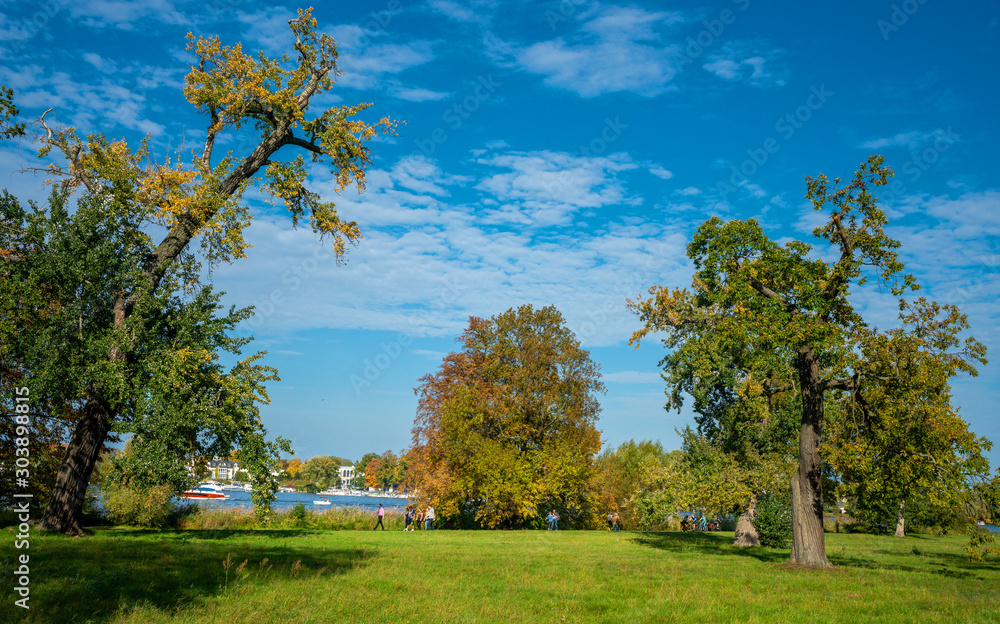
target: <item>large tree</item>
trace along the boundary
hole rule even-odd
[[[304,216],[321,236],[331,236],[338,258],[361,235],[356,222],[341,220],[333,205],[305,187],[307,171],[301,155],[286,161],[279,157],[289,150],[305,150],[315,162],[327,162],[340,190],[353,183],[360,192],[364,187],[364,170],[371,160],[364,142],[394,127],[387,118],[373,125],[357,117],[369,104],[336,106],[312,115],[308,108],[315,97],[331,89],[338,73],[336,45],[330,36],[318,33],[310,10],[299,10],[298,17],[289,21],[295,60],[246,55],[240,45],[223,46],[217,37],[191,39],[188,48],[197,59],[185,80],[184,95],[208,119],[204,147],[189,163],[151,160],[147,141],[133,150],[123,141],[112,141],[98,134],[79,138],[73,128],[53,128],[42,118],[44,157],[54,150],[65,158],[65,164],[53,163],[48,170],[54,176],[64,176],[63,189],[85,188],[93,195],[109,196],[121,209],[132,211],[147,228],[163,227],[162,240],[138,261],[139,282],[122,285],[110,294],[105,304],[112,313],[112,324],[123,337],[102,355],[110,368],[123,367],[136,347],[124,328],[145,296],[154,296],[167,274],[195,238],[201,238],[203,255],[211,263],[243,257],[246,244],[241,233],[250,221],[249,210],[240,202],[244,192],[261,168],[267,171],[261,191],[287,206],[294,226]],[[79,519],[86,488],[103,444],[119,418],[123,399],[110,380],[95,379],[89,387],[41,526],[55,531],[80,532]],[[216,142],[227,133],[250,132],[251,125],[258,138],[252,149],[215,159]]]
[[[841,187],[839,178],[829,181],[825,176],[807,177],[807,194],[816,210],[828,213],[826,224],[815,229],[813,235],[829,244],[836,259],[829,262],[815,256],[812,246],[797,240],[781,245],[769,239],[755,220],[723,222],[713,217],[699,227],[687,251],[696,268],[693,294],[684,290],[652,289],[645,307],[668,319],[681,319],[692,303],[702,310],[722,313],[714,332],[723,342],[743,345],[770,353],[796,372],[790,381],[802,401],[798,440],[798,467],[791,480],[793,542],[790,563],[811,567],[832,567],[825,553],[823,529],[822,459],[819,453],[827,394],[836,390],[859,391],[858,378],[852,366],[858,360],[854,350],[865,323],[848,299],[851,289],[875,278],[899,297],[909,287],[916,288],[912,277],[902,275],[903,266],[896,253],[901,244],[885,234],[883,228],[887,221],[870,189],[884,185],[892,173],[878,155],[861,164],[853,178]]]
[[[419,403],[414,425],[408,484],[421,500],[434,504],[446,523],[493,528],[518,528],[535,525],[552,508],[570,523],[587,522],[592,512],[586,493],[594,457],[602,445],[595,424],[600,408],[595,394],[604,391],[598,369],[553,306],[537,309],[524,305],[488,319],[473,317],[460,339],[462,350],[445,357],[437,374],[424,376],[417,390]]]

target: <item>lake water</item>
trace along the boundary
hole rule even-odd
[[[302,493],[285,493],[279,492],[276,499],[272,504],[272,509],[279,511],[291,509],[297,504],[301,503],[314,512],[321,513],[334,507],[354,507],[374,511],[381,503],[385,509],[394,509],[403,510],[407,503],[406,499],[396,498],[387,498],[372,496],[345,496],[323,495],[332,505],[316,505],[312,502],[320,499],[321,495]],[[182,499],[182,503],[192,503],[207,508],[221,508],[244,507],[249,509],[253,507],[249,492],[235,491],[225,491],[230,498],[226,500],[204,500]]]

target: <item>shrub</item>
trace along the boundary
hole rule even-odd
[[[761,546],[781,548],[787,547],[792,537],[792,524],[790,496],[786,493],[779,494],[771,493],[765,493],[758,499],[757,513],[753,523],[759,534]]]
[[[157,528],[165,526],[172,517],[174,510],[173,489],[168,485],[155,486],[146,488],[132,488],[114,483],[106,483],[103,492],[103,504],[107,518],[114,523],[124,525]]]
[[[306,508],[304,504],[300,502],[301,503],[296,504],[289,513],[289,517],[295,527],[302,528],[308,526],[308,520]]]

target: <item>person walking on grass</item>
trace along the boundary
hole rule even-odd
[[[606,518],[609,532],[613,530],[613,512],[609,511]]]
[[[433,525],[435,518],[435,512],[433,506],[428,506],[425,516],[425,530],[433,530]]]
[[[404,518],[404,531],[408,531],[412,530],[411,527],[414,517],[414,512],[413,508],[408,506],[405,511]]]
[[[619,532],[621,527],[620,522],[620,518],[619,513],[615,512],[612,517],[613,527],[613,532]]]
[[[546,518],[547,522],[547,530],[551,532],[554,528],[555,519],[554,521],[554,511],[550,510]]]
[[[383,523],[383,519],[385,511],[382,504],[379,504],[377,512],[377,523],[373,530],[377,530],[379,526],[384,532],[385,528]]]

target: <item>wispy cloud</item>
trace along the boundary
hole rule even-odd
[[[725,47],[720,53],[709,56],[703,67],[705,70],[726,81],[745,82],[757,87],[780,86],[785,85],[784,71],[773,70],[774,60],[783,54],[780,50],[761,51],[759,47],[748,44],[732,44]]]
[[[596,208],[637,201],[626,194],[623,183],[616,177],[618,172],[639,168],[626,154],[614,154],[604,157],[586,157],[557,152],[537,151],[533,152],[507,152],[477,159],[478,163],[499,171],[489,175],[476,185],[477,189],[486,193],[500,204],[498,208],[487,212],[491,219],[528,225],[550,225],[568,222],[577,211],[586,208]]]
[[[585,98],[625,91],[648,97],[659,95],[670,88],[670,83],[677,72],[670,58],[681,48],[676,45],[663,45],[661,30],[683,20],[679,12],[651,12],[632,7],[607,7],[583,23],[574,37],[549,40],[522,47],[510,45],[493,47],[502,55],[506,53],[512,55],[516,66],[525,71],[543,76],[545,85],[574,92]]]
[[[917,148],[945,135],[945,131],[941,129],[937,129],[932,131],[919,131],[917,130],[897,133],[895,136],[873,139],[862,143],[857,147],[867,149],[882,149],[888,147],[906,147],[912,150]]]
[[[84,25],[97,28],[116,28],[122,30],[133,30],[143,22],[150,22],[174,25],[186,25],[191,23],[189,18],[182,12],[176,8],[176,3],[169,0],[82,0],[67,4],[72,16],[80,20]]]

